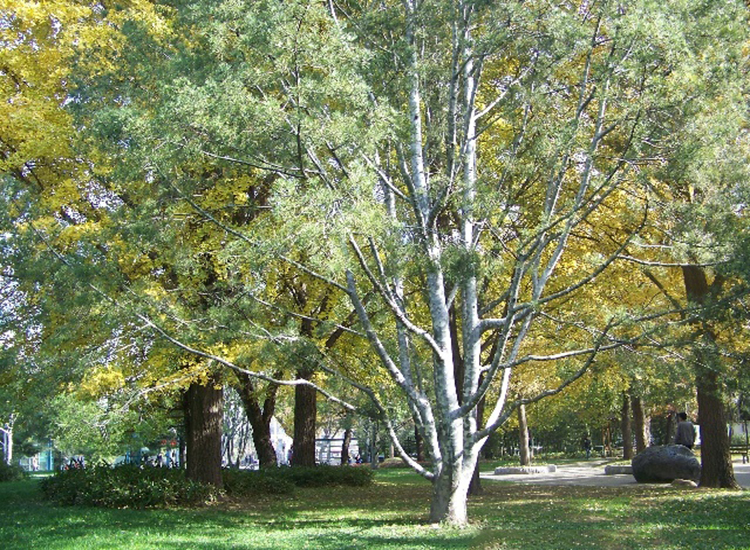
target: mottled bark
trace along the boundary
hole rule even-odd
[[[650,435],[649,422],[646,416],[641,397],[631,393],[631,403],[633,416],[636,447],[636,453],[639,453],[643,451],[649,446],[650,440]]]

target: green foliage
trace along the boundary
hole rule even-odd
[[[47,499],[61,505],[79,505],[112,508],[146,508],[201,504],[218,497],[215,488],[186,479],[183,471],[157,468],[141,469],[131,465],[113,468],[104,465],[86,469],[75,469],[59,472],[41,482],[42,491]]]
[[[295,487],[330,487],[339,486],[362,487],[372,484],[373,472],[369,467],[340,467],[324,465],[314,467],[274,468],[252,471],[231,469],[224,471],[223,476],[225,490],[229,495],[242,496],[265,494],[291,494]]]
[[[13,465],[9,465],[4,462],[0,462],[0,482],[20,481],[26,477],[26,474],[23,469],[18,466]]]
[[[228,495],[240,497],[262,495],[287,495],[293,493],[295,487],[292,481],[286,478],[280,472],[283,470],[271,468],[252,471],[233,469],[228,469],[223,472],[224,487]]]

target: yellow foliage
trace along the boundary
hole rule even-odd
[[[123,388],[125,384],[125,377],[118,367],[109,365],[96,368],[90,371],[81,383],[78,389],[79,394],[94,398],[101,395],[115,392]]]

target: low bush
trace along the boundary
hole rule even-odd
[[[55,475],[42,481],[41,487],[46,498],[61,505],[83,505],[113,508],[145,508],[200,504],[218,497],[218,489],[186,479],[183,471],[157,468],[141,469],[131,464],[114,468],[107,466],[100,466],[84,469],[73,469],[56,473]]]
[[[289,494],[297,487],[353,486],[357,487],[366,486],[372,482],[373,472],[370,468],[359,468],[344,466],[335,466],[322,465],[313,467],[291,467],[269,468],[256,471],[246,470],[224,470],[224,483],[227,494],[241,496],[263,494]]]
[[[0,461],[0,482],[19,481],[25,478],[26,474],[22,468],[18,466],[9,465],[2,461]]]
[[[239,496],[250,496],[266,494],[284,495],[293,493],[295,487],[293,482],[280,474],[278,468],[271,468],[254,471],[233,469],[224,470],[223,475],[224,488],[228,495]]]

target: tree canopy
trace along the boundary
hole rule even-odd
[[[666,342],[687,338],[709,306],[681,293],[679,268],[709,269],[726,281],[723,304],[735,304],[744,287],[729,270],[747,226],[745,216],[747,11],[740,1],[590,2],[427,0],[359,2],[195,0],[109,4],[38,2],[1,7],[4,110],[21,122],[2,129],[7,288],[26,285],[15,306],[33,306],[40,358],[70,350],[70,370],[60,377],[150,392],[214,377],[220,368],[274,384],[312,388],[352,409],[341,380],[368,398],[404,460],[434,484],[431,520],[463,524],[470,478],[486,440],[521,406],[557,395],[592,371],[605,372],[625,353],[664,355]],[[428,451],[429,466],[416,462],[401,445],[395,420],[408,410]],[[632,376],[669,376],[644,369]]]

